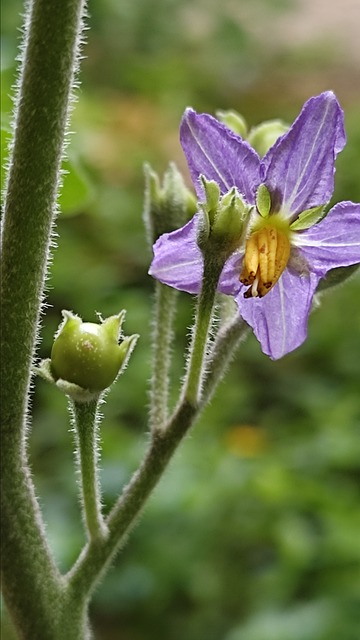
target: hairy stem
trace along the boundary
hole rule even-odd
[[[74,426],[76,435],[77,447],[77,454],[80,472],[82,495],[83,516],[89,539],[95,539],[104,535],[105,529],[101,511],[101,497],[97,466],[98,460],[98,447],[97,443],[98,433],[97,415],[98,407],[98,399],[87,402],[71,402],[74,416]]]
[[[153,323],[153,356],[152,373],[150,395],[150,427],[153,429],[160,428],[165,425],[168,415],[169,370],[170,369],[171,345],[173,334],[173,323],[177,297],[177,291],[157,281],[155,287],[155,309]]]
[[[196,409],[184,400],[177,409],[164,430],[153,432],[150,444],[146,455],[142,463],[121,495],[107,519],[108,533],[105,539],[90,542],[84,550],[68,576],[69,588],[80,594],[92,590],[109,563],[115,553],[124,542],[127,535],[139,516],[149,496],[162,475],[177,447],[191,426],[196,416]]]
[[[127,535],[139,516],[149,496],[161,477],[178,446],[194,422],[201,406],[199,395],[204,374],[204,360],[207,356],[206,347],[217,285],[222,265],[209,263],[205,261],[203,287],[199,298],[198,309],[190,354],[189,369],[185,392],[176,410],[162,429],[153,430],[148,450],[142,463],[122,493],[107,519],[108,532],[103,539],[90,541],[67,577],[69,589],[74,589],[79,593],[85,594],[92,590],[114,555],[124,542]]]
[[[58,609],[61,583],[47,544],[41,517],[28,467],[25,438],[31,368],[35,345],[46,271],[59,177],[59,172],[70,100],[77,60],[84,8],[84,0],[34,0],[28,5],[22,63],[18,92],[13,144],[6,189],[2,241],[1,276],[2,284],[1,299],[3,352],[1,362],[2,451],[1,494],[2,527],[1,532],[1,553],[3,588],[7,605],[21,635],[28,639],[48,638]]]
[[[205,255],[204,264],[203,286],[199,296],[197,307],[195,323],[189,354],[189,360],[185,384],[185,396],[190,403],[194,406],[198,406],[200,402],[202,385],[205,374],[205,368],[204,363],[206,355],[206,346],[213,315],[213,311],[216,292],[218,282],[223,265],[223,263],[218,264],[208,260]]]

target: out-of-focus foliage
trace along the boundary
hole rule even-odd
[[[250,336],[209,408],[172,463],[128,543],[96,594],[91,613],[98,640],[310,640],[357,640],[360,623],[360,511],[359,504],[360,448],[359,274],[348,282],[324,293],[310,320],[308,341],[297,351],[275,364],[262,355],[254,336]],[[161,173],[172,159],[187,173],[177,134],[180,115],[187,104],[213,113],[219,108],[234,108],[243,113],[250,125],[275,116],[291,122],[308,96],[332,87],[345,108],[348,144],[337,163],[335,202],[342,199],[360,200],[360,133],[359,102],[352,64],[334,56],[333,48],[314,43],[309,47],[270,49],[234,3],[205,0],[92,1],[89,6],[91,30],[82,69],[82,83],[72,121],[69,154],[72,164],[70,176],[65,179],[61,205],[72,216],[58,216],[59,246],[55,252],[40,355],[48,358],[62,308],[70,309],[92,322],[97,310],[105,317],[127,307],[126,331],[142,334],[127,371],[108,397],[102,431],[104,503],[108,509],[138,463],[145,448],[147,382],[149,375],[152,284],[147,272],[150,256],[142,226],[143,162],[148,161]],[[65,397],[40,380],[35,388],[33,428],[29,444],[36,485],[45,516],[50,539],[61,567],[65,570],[76,557],[83,542]],[[9,123],[10,102],[8,96],[13,81],[19,1],[3,1],[4,125]],[[192,313],[190,296],[180,295],[173,372],[175,394],[183,368],[182,354]],[[273,11],[291,16],[292,2],[247,1],[241,7],[256,7],[260,21],[273,18]],[[3,640],[12,635],[6,627]]]

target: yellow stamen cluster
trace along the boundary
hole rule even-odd
[[[262,297],[269,292],[279,279],[285,268],[288,262],[290,254],[290,243],[288,235],[285,231],[269,224],[251,234],[246,242],[245,253],[242,271],[240,275],[240,282],[245,285],[249,285],[249,289],[244,293],[244,298],[257,297]]]

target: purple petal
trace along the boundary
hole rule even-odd
[[[180,129],[180,138],[187,160],[191,176],[199,199],[203,199],[203,190],[198,178],[202,173],[208,180],[212,180],[218,183],[223,194],[229,191],[235,185],[249,204],[254,204],[256,189],[259,183],[259,175],[260,161],[258,155],[247,142],[224,125],[208,114],[198,114],[191,109],[187,109],[184,114]]]
[[[229,295],[235,296],[243,286],[239,281],[239,277],[241,272],[244,250],[242,250],[230,256],[223,269],[219,281],[218,290],[222,293]]]
[[[288,132],[280,138],[264,157],[262,165],[262,178],[273,195],[273,203],[277,209],[283,207],[290,217],[307,209],[327,203],[330,199],[334,188],[334,164],[336,156],[344,147],[346,140],[343,119],[343,112],[334,94],[329,91],[312,98],[306,102],[300,114]]]
[[[196,216],[183,227],[173,232],[164,234],[158,239],[153,247],[154,257],[148,273],[163,283],[180,290],[190,293],[198,293],[200,289],[201,285],[203,269],[203,258],[196,242]]]
[[[294,234],[293,244],[301,248],[301,252],[313,270],[322,275],[332,268],[360,263],[360,204],[355,204],[351,202],[340,202],[332,208],[324,220],[305,231]]]
[[[254,298],[244,299],[242,291],[236,298],[240,313],[243,318],[252,328],[261,345],[262,351],[273,359],[278,359],[297,348],[305,341],[307,334],[308,317],[311,309],[312,299],[319,280],[321,276],[311,273],[302,277],[286,268],[278,282],[272,290],[262,298]]]

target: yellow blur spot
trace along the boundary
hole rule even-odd
[[[231,453],[240,457],[255,457],[261,454],[266,448],[267,442],[264,430],[258,427],[249,425],[239,425],[232,428],[226,435],[226,444]]]

